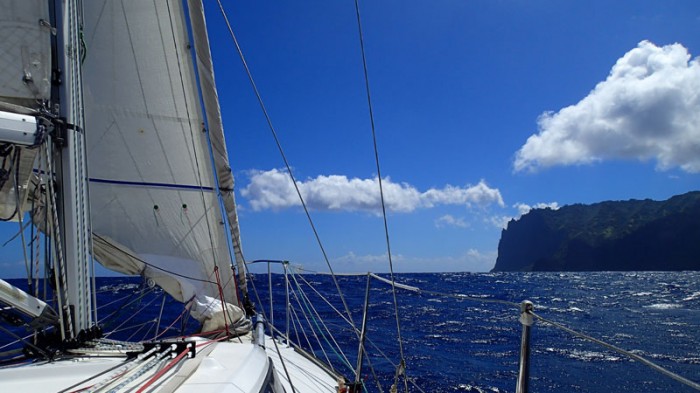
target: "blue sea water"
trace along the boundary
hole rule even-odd
[[[397,275],[397,281],[423,290],[448,294],[462,294],[489,300],[496,299],[518,303],[526,299],[534,302],[536,314],[638,354],[694,381],[700,381],[700,272],[588,272],[584,273],[457,273]],[[521,329],[518,309],[511,306],[423,292],[419,293],[397,288],[398,310],[409,391],[442,392],[515,392]],[[689,392],[693,390],[619,354],[537,321],[532,328],[531,343],[530,392]],[[351,378],[356,361],[357,337],[335,310],[345,310],[330,276],[305,274],[291,279],[292,320],[290,334],[322,358],[328,358],[340,372]],[[181,305],[171,300],[163,302],[159,290],[149,291],[139,278],[99,278],[98,289],[99,316],[107,330],[118,330],[110,338],[138,340],[151,339],[165,330],[170,336],[197,331],[197,323],[184,314]],[[385,392],[393,382],[400,354],[392,292],[388,284],[372,279],[367,326],[369,359],[363,366],[368,392],[379,391],[374,375]],[[273,274],[273,292],[274,315],[269,313],[268,279],[266,275],[254,275],[252,283],[258,294],[257,308],[273,318],[275,326],[282,331],[286,330],[284,275]],[[337,278],[354,321],[359,326],[362,318],[367,276],[344,276]],[[333,334],[316,335],[321,342],[337,342],[345,351],[347,362],[336,350],[320,350],[308,328],[309,324],[330,330]],[[318,313],[306,320],[301,309],[311,309],[311,304]],[[330,306],[307,286],[306,281],[331,302]],[[161,314],[161,305],[163,310],[158,333],[152,324]],[[302,331],[307,330],[308,344]]]
[[[700,381],[700,272],[594,272],[590,273],[480,273],[406,274],[398,276],[398,281],[424,290],[519,302],[526,299],[534,302],[536,314],[636,353],[695,381]],[[397,289],[403,350],[409,378],[426,392],[515,392],[521,329],[518,309],[510,306],[422,294]],[[684,392],[693,390],[618,354],[536,321],[532,329],[531,344],[530,392]],[[394,311],[390,287],[373,279],[368,319],[368,337],[396,364],[399,358]],[[366,277],[341,277],[339,281],[357,323],[361,320]],[[378,371],[383,390],[387,391],[393,380],[395,367],[381,357],[369,346],[372,363]],[[330,277],[314,276],[314,284],[328,293],[334,292]],[[354,342],[351,332],[339,337],[338,342]],[[324,307],[318,307],[329,317],[334,314]],[[278,279],[279,297],[283,285]],[[372,375],[366,366],[362,374]],[[280,327],[281,316],[274,321]],[[367,385],[372,389],[371,377]]]

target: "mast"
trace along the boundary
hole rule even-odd
[[[81,68],[81,12],[79,0],[55,0],[55,6],[57,11],[56,20],[58,24],[57,55],[62,77],[59,96],[60,108],[60,116],[64,118],[66,125],[62,143],[58,144],[60,163],[55,167],[60,198],[58,202],[58,213],[65,270],[65,278],[68,304],[65,310],[71,313],[73,339],[82,330],[89,328],[93,323],[91,314],[92,306],[91,267],[89,250],[90,238],[87,180],[87,171],[85,147],[83,98]]]

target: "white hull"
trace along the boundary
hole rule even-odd
[[[312,393],[336,391],[336,378],[293,349],[278,343],[279,352],[282,356],[286,370],[272,340],[266,335],[266,349],[253,343],[250,336],[228,342],[216,342],[200,338],[196,339],[197,355],[193,358],[186,358],[176,364],[142,391],[147,392],[187,392],[198,393],[221,392],[278,392],[280,384],[288,392]],[[141,371],[123,371],[127,363],[124,357],[84,356],[51,362],[43,362],[0,369],[0,392],[67,392],[90,391],[99,387],[101,391],[137,392],[173,360],[168,356],[152,368],[128,381],[129,377]],[[269,361],[274,365],[274,374],[270,374]],[[120,383],[125,385],[114,390]],[[276,380],[278,385],[274,388]]]

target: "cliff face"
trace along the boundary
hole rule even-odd
[[[700,270],[700,192],[690,192],[664,201],[636,200],[565,206],[557,210],[545,209],[532,210],[517,220],[511,220],[501,236],[498,249],[498,258],[493,271],[570,271],[689,270]]]

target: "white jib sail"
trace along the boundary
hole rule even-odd
[[[152,279],[177,299],[186,302],[193,299],[192,314],[204,321],[216,306],[221,310],[220,291],[228,304],[238,304],[227,238],[228,229],[222,216],[215,173],[216,169],[224,189],[230,190],[234,185],[228,164],[208,49],[197,48],[198,57],[205,56],[209,75],[202,78],[203,97],[209,113],[203,114],[185,17],[186,13],[182,1],[92,0],[84,3],[84,32],[87,49],[84,72],[92,225],[96,258],[107,267],[129,274],[141,274]],[[193,33],[204,36],[194,40],[207,44],[206,31],[201,29]],[[209,122],[214,160],[210,151],[205,119]],[[198,14],[203,28],[201,5],[189,9],[191,14]],[[233,210],[235,219],[235,205],[226,208]]]

